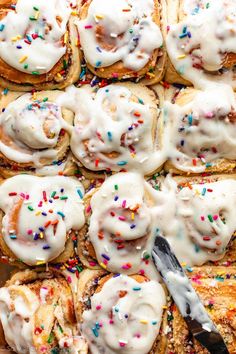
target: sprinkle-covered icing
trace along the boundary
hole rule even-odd
[[[0,187],[0,207],[4,214],[2,221],[2,235],[6,244],[18,259],[29,265],[45,263],[54,259],[63,252],[67,238],[71,230],[78,230],[83,226],[84,222],[83,206],[82,201],[84,191],[81,183],[74,179],[67,177],[60,176],[48,177],[40,177],[25,175],[18,175],[4,181]]]
[[[59,137],[68,129],[67,125],[62,117],[60,107],[49,101],[47,97],[41,100],[36,99],[35,100],[31,94],[25,94],[20,97],[8,105],[0,116],[0,152],[9,159],[18,163],[26,163],[33,162],[33,165],[39,167],[42,165],[40,160],[47,158],[48,162],[56,160],[57,156],[57,152],[54,148],[57,146]]]
[[[208,168],[219,162],[219,159],[236,159],[236,141],[235,137],[236,131],[236,102],[235,95],[230,86],[226,85],[216,85],[209,87],[203,91],[181,91],[179,100],[181,104],[181,95],[183,100],[185,99],[184,95],[192,97],[185,105],[178,105],[178,100],[173,104],[166,102],[164,107],[165,115],[165,131],[164,129],[166,153],[173,165],[178,169],[189,172],[202,172]]]
[[[31,1],[25,0],[18,0],[14,11],[9,11],[5,17],[0,20],[0,57],[8,64],[19,71],[34,75],[43,74],[49,72],[66,52],[66,46],[68,39],[67,25],[71,12],[71,7],[75,4],[75,0],[52,0],[48,1],[42,0],[35,0]]]
[[[94,294],[91,298],[91,310],[88,310],[83,313],[83,319],[82,332],[88,341],[91,353],[96,354],[102,353],[107,354],[125,353],[128,354],[147,354],[151,349],[159,332],[163,309],[166,301],[164,291],[159,283],[155,281],[140,283],[128,276],[120,275],[120,276],[109,279],[103,286],[100,292]]]
[[[209,183],[192,184],[182,188],[177,188],[176,184],[171,178],[167,178],[158,195],[159,200],[159,216],[157,213],[156,223],[159,233],[167,238],[174,252],[179,260],[190,265],[201,265],[210,260],[215,261],[221,259],[224,255],[228,244],[236,229],[234,213],[234,207],[236,199],[236,181],[232,179],[227,179]]]
[[[36,354],[33,344],[33,327],[34,329],[33,317],[39,306],[40,305],[38,297],[29,289],[25,286],[18,287],[13,285],[8,288],[0,288],[0,317],[1,323],[3,327],[5,338],[8,344],[15,352],[23,354]]]
[[[235,82],[231,82],[233,74],[231,71],[225,72],[225,67],[233,68],[235,60],[229,57],[236,54],[236,25],[235,0],[230,0],[224,1],[220,0],[208,1],[192,1],[188,0],[187,5],[191,12],[186,14],[187,16],[183,18],[183,21],[175,25],[170,25],[170,30],[168,34],[166,43],[169,56],[178,73],[186,79],[190,81],[197,87],[203,87],[207,80],[219,81],[224,80],[235,86]]]
[[[124,86],[114,85],[110,85],[95,91],[90,85],[82,88],[69,87],[64,95],[59,98],[58,102],[62,107],[66,107],[72,110],[75,114],[74,128],[71,140],[71,149],[76,158],[86,167],[92,170],[106,170],[110,171],[131,170],[137,169],[144,174],[151,173],[164,162],[164,158],[159,150],[156,132],[157,118],[159,114],[155,104],[146,103],[139,97],[132,93],[132,85],[130,89]]]
[[[138,173],[119,173],[108,178],[97,192],[91,197],[91,208],[92,212],[89,225],[88,234],[96,253],[97,260],[102,267],[113,272],[132,274],[140,272],[142,274],[147,273],[149,277],[151,273],[155,276],[155,270],[150,259],[150,254],[153,243],[153,237],[155,233],[155,196],[156,192],[150,186]]]
[[[124,67],[137,71],[141,69],[149,62],[154,50],[160,48],[162,44],[162,37],[160,29],[153,20],[152,16],[155,11],[153,0],[113,0],[109,1],[103,0],[94,0],[89,4],[88,13],[86,19],[78,21],[78,27],[80,38],[81,46],[84,52],[85,57],[89,64],[96,68],[107,67],[122,60]]]

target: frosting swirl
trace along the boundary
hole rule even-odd
[[[96,354],[102,353],[107,354],[112,354],[124,352],[128,354],[147,354],[151,349],[159,332],[163,309],[165,302],[165,294],[160,284],[155,281],[139,282],[134,278],[122,275],[107,280],[100,291],[91,297],[91,310],[84,311],[83,316],[82,332],[88,341],[91,353]]]
[[[72,151],[76,158],[86,167],[92,170],[106,170],[110,171],[131,170],[139,169],[144,174],[150,173],[161,166],[165,159],[161,153],[156,129],[158,112],[155,103],[155,99],[152,92],[145,92],[146,101],[135,94],[139,91],[137,86],[131,83],[126,86],[118,85],[109,85],[103,88],[96,90],[87,86],[82,88],[76,88],[73,86],[67,89],[66,93],[59,98],[58,102],[62,107],[66,107],[72,110],[75,114],[74,129],[72,133],[71,144]],[[140,93],[147,89],[140,85]]]
[[[107,67],[117,62],[122,61],[125,67],[137,71],[143,68],[149,62],[154,50],[160,48],[162,44],[162,36],[159,28],[152,18],[154,11],[154,0],[113,0],[109,2],[102,0],[92,0],[89,6],[86,18],[78,22],[78,27],[80,38],[81,46],[84,52],[85,57],[89,64],[95,67]]]
[[[175,166],[181,170],[190,172],[201,172],[210,167],[217,165],[220,159],[236,160],[236,155],[235,151],[236,145],[235,135],[236,127],[236,104],[235,95],[230,86],[226,85],[217,85],[213,87],[209,87],[203,91],[195,91],[192,89],[188,89],[181,91],[174,105],[166,102],[164,107],[166,120],[165,133],[165,145],[167,150],[167,154],[170,160]]]
[[[7,158],[12,161],[23,164],[33,162],[35,166],[41,166],[43,161],[52,161],[57,159],[57,147],[59,140],[68,128],[68,127],[62,116],[60,107],[54,103],[49,101],[46,95],[44,99],[34,99],[31,94],[25,94],[8,104],[8,105],[0,116],[0,152]]]
[[[32,1],[24,0],[18,0],[15,7],[15,11],[8,11],[6,16],[0,20],[0,57],[12,67],[22,72],[35,75],[43,74],[49,72],[66,52],[66,38],[62,39],[67,30],[67,25],[71,12],[71,6],[76,2],[69,0],[49,0],[51,1],[37,0]]]
[[[48,262],[54,259],[64,251],[66,241],[71,230],[78,230],[83,226],[84,222],[83,206],[81,198],[83,197],[83,188],[80,182],[68,177],[57,176],[51,177],[39,177],[27,175],[17,175],[3,182],[0,188],[0,208],[5,214],[2,220],[2,236],[6,244],[13,253],[18,258],[28,265],[34,265]]]
[[[154,202],[155,192],[143,178],[137,173],[119,173],[108,178],[97,192],[95,192],[91,199],[91,208],[92,212],[89,222],[88,236],[94,247],[97,259],[100,265],[110,271],[115,272],[131,274],[143,272],[147,269],[150,275],[152,264],[149,259],[155,230],[154,220],[155,214]]]

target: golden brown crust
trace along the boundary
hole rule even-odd
[[[80,74],[80,55],[77,43],[78,32],[75,25],[73,16],[70,17],[67,28],[69,34],[67,43],[65,44],[67,48],[66,53],[48,73],[40,75],[33,75],[22,72],[10,66],[0,58],[0,85],[5,88],[15,91],[29,91],[33,89],[39,90],[52,89],[62,89],[77,81]],[[10,6],[16,3],[14,1],[2,1],[0,4],[0,18],[4,18],[9,11],[14,11]]]
[[[164,47],[163,48],[154,50],[152,55],[148,63],[140,71],[136,72],[124,67],[122,61],[113,64],[108,67],[102,68],[95,68],[87,62],[88,69],[94,74],[102,78],[110,79],[114,78],[114,73],[116,73],[116,78],[120,79],[137,78],[143,78],[143,83],[146,85],[151,85],[156,83],[160,81],[164,74],[166,62],[166,51]],[[154,0],[154,7],[153,20],[163,31],[163,20],[162,20],[165,15],[165,2],[162,0]],[[89,7],[92,1],[93,0],[84,1],[81,7],[79,15],[82,20],[86,19],[88,12]]]
[[[235,354],[236,342],[236,324],[235,319],[236,305],[236,282],[235,278],[236,272],[236,268],[232,267],[227,268],[223,267],[211,267],[207,266],[203,267],[193,268],[188,274],[193,286],[196,290],[204,305],[209,315],[213,320],[226,343],[230,354]],[[170,303],[168,308],[169,314],[168,331],[168,348],[167,353],[172,352],[176,354],[206,354],[210,352],[205,349],[195,340],[193,340],[191,333],[188,331],[187,326],[176,307],[173,303]]]

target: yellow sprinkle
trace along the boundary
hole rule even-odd
[[[163,308],[161,309],[165,309],[169,308],[165,305],[161,307]]]
[[[146,320],[140,320],[140,323],[143,324],[147,324],[149,322]]]
[[[68,40],[68,30],[64,35],[64,44],[67,44]]]
[[[188,264],[184,262],[183,262],[181,263],[182,267],[184,267]]]
[[[75,41],[75,46],[77,46],[78,48],[79,44],[79,40],[77,38]]]
[[[77,11],[73,11],[72,10],[71,15],[76,16],[77,15]]]
[[[154,74],[150,72],[149,72],[146,74],[150,77],[155,77],[155,74]]]
[[[102,262],[101,261],[100,266],[105,269],[107,268],[105,264]]]
[[[99,20],[99,19],[103,19],[105,17],[102,15],[97,14],[96,16],[95,14],[95,18]]]
[[[187,56],[184,54],[180,55],[176,58],[179,59],[183,59]]]
[[[57,76],[59,79],[63,77],[62,76],[60,73],[57,73]]]
[[[33,101],[34,100],[37,100],[37,96],[35,91],[32,96]]]
[[[19,63],[22,63],[29,57],[25,55],[26,56],[24,56],[19,59]]]
[[[232,304],[230,304],[228,308],[230,309],[228,310],[234,310],[235,308],[236,307]]]
[[[16,36],[11,38],[11,41],[15,42],[16,41],[22,38],[20,37],[22,36],[18,35]]]
[[[42,233],[41,231],[39,235],[40,239],[43,239],[44,237],[43,231]]]
[[[35,216],[38,216],[42,213],[39,211],[35,213]]]
[[[221,276],[225,274],[225,272],[223,271],[219,271],[218,270],[217,275]]]
[[[34,18],[37,20],[39,17],[39,12],[38,10],[35,14]]]
[[[41,260],[43,261],[39,261],[35,264],[37,265],[41,265],[45,264],[45,261]]]
[[[134,220],[135,219],[135,215],[133,211],[131,214],[131,219]]]

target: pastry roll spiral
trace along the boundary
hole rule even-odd
[[[61,95],[60,91],[40,91],[42,92],[27,93],[22,95],[16,92],[9,92],[6,96],[2,96],[0,103],[1,112],[0,117],[0,173],[7,177],[12,174],[12,170],[16,173],[25,172],[33,173],[39,171],[44,167],[49,166],[54,167],[55,171],[61,166],[68,155],[70,140],[70,134],[73,122],[73,113],[65,108],[61,108],[56,102],[57,97]]]
[[[175,2],[177,9],[173,10],[173,0],[168,0],[169,14],[169,30],[166,41],[167,51],[172,65],[168,65],[166,77],[167,81],[174,82],[186,83],[186,80],[201,88],[210,80],[217,81],[224,81],[235,87],[236,77],[235,73],[236,57],[236,28],[235,5],[234,0],[196,0],[180,0]]]
[[[158,336],[163,318],[163,307],[165,306],[166,298],[165,293],[162,287],[158,282],[139,275],[128,276],[124,275],[103,274],[95,271],[85,270],[81,275],[78,294],[78,307],[77,309],[79,318],[82,323],[81,328],[82,335],[87,339],[90,353],[95,354],[101,353],[108,354],[114,354],[124,352],[128,354],[143,354],[154,353],[164,354],[165,338]]]
[[[162,12],[164,5],[164,1],[154,0],[112,0],[108,2],[105,0],[92,0],[88,1],[84,1],[80,13],[80,21],[77,23],[80,37],[80,44],[87,62],[88,67],[95,75],[105,78],[140,78],[146,76],[146,82],[151,84],[160,80],[164,73],[165,59],[165,55],[162,46],[163,42],[161,30],[162,24]]]
[[[72,178],[60,176],[50,177],[39,177],[27,175],[18,175],[2,182],[0,186],[1,234],[0,241],[0,246],[2,254],[9,257],[10,263],[19,261],[31,266],[46,263],[51,261],[56,262],[63,262],[69,259],[74,253],[73,243],[72,239],[76,230],[78,230],[84,225],[84,218],[82,198],[84,193],[82,185],[76,180]]]
[[[79,51],[77,45],[77,38],[78,34],[74,21],[74,16],[77,11],[77,2],[68,0],[49,0],[51,1],[37,0],[32,1],[24,0],[17,0],[0,3],[0,85],[7,88],[18,91],[29,91],[33,88],[40,89],[52,89],[65,87],[79,79],[80,67]]]

